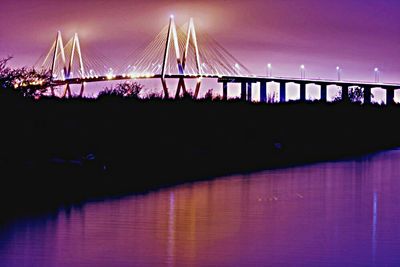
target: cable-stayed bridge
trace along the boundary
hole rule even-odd
[[[217,79],[223,86],[223,98],[227,100],[229,83],[241,83],[241,99],[252,100],[252,86],[255,82],[260,84],[260,101],[264,103],[267,99],[267,89],[269,81],[279,83],[279,101],[286,101],[286,86],[290,83],[298,84],[300,88],[300,100],[306,101],[307,84],[314,84],[320,86],[322,100],[327,101],[327,88],[331,85],[342,87],[342,99],[349,98],[349,87],[362,87],[364,92],[364,103],[369,103],[371,99],[371,88],[381,88],[386,90],[386,104],[394,103],[394,91],[400,88],[400,84],[353,82],[348,81],[315,79],[295,78],[256,76],[207,33],[198,32],[193,20],[178,28],[172,15],[169,22],[155,37],[147,46],[128,57],[125,64],[117,68],[105,57],[95,51],[82,50],[78,34],[76,34],[64,44],[61,32],[58,32],[56,38],[48,52],[38,59],[35,68],[51,72],[52,87],[51,91],[54,96],[54,87],[62,87],[61,97],[72,96],[70,85],[75,84],[81,85],[79,96],[83,95],[86,83],[94,82],[139,79],[160,79],[163,90],[164,97],[169,98],[171,91],[167,84],[167,79],[178,79],[178,84],[175,92],[175,98],[187,91],[185,79],[197,79],[193,95],[197,99],[204,78]]]

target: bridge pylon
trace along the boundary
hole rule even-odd
[[[188,55],[189,51],[189,47],[192,42],[193,48],[194,46],[195,58],[196,66],[199,77],[197,81],[194,96],[197,99],[201,84],[201,73],[202,75],[201,69],[199,51],[197,40],[197,37],[194,24],[193,18],[190,18],[189,24],[188,27],[187,36],[185,45],[185,49],[183,53],[182,60],[182,74],[184,74],[184,72]],[[176,97],[179,97],[181,88],[182,88],[183,92],[186,92],[186,87],[184,79],[184,77],[179,78],[178,86],[176,92]]]
[[[181,53],[179,45],[179,41],[175,22],[173,16],[171,16],[168,28],[167,36],[164,53],[162,65],[161,75],[161,79],[164,92],[164,95],[167,99],[169,96],[169,92],[165,77],[166,69],[168,63],[171,46],[171,41],[175,51],[176,61],[178,72],[178,74],[182,76],[179,79],[175,97],[179,97],[181,90],[185,93],[187,92],[186,85],[184,79],[186,62],[188,57],[190,45],[193,45],[195,53],[195,57],[198,79],[193,97],[197,98],[200,89],[201,83],[201,69],[199,51],[197,40],[196,32],[193,19],[191,18],[189,22],[186,38],[184,50],[181,57]]]
[[[171,15],[169,23],[166,42],[164,54],[163,59],[161,74],[161,79],[164,92],[164,96],[165,98],[169,98],[169,94],[168,89],[166,82],[165,76],[166,68],[168,61],[171,43],[171,39],[172,39],[176,57],[179,73],[183,75],[183,69],[182,62],[180,57],[180,53],[179,42],[177,33],[176,26],[173,15]]]
[[[72,43],[72,47],[68,65],[66,76],[68,79],[71,78],[72,69],[74,62],[75,54],[77,54],[79,62],[79,70],[80,74],[84,77],[85,71],[81,50],[78,34],[76,33],[75,32]],[[71,92],[70,85],[67,83],[66,87],[62,95],[62,99],[63,98],[68,95],[68,98],[72,96]],[[82,97],[82,96],[84,92],[84,81],[81,85],[79,96]]]
[[[60,97],[63,98],[67,96],[70,97],[72,96],[69,82],[67,80],[75,78],[80,78],[81,80],[85,78],[85,70],[83,58],[79,39],[78,34],[75,33],[74,37],[64,44],[61,31],[58,31],[55,40],[40,66],[40,68],[50,71],[51,79],[53,85],[50,88],[52,96],[55,96],[54,84],[60,84],[62,82],[66,85]],[[80,75],[78,77],[74,77],[73,72],[75,60],[79,61],[77,62],[79,70],[76,72]],[[84,91],[85,84],[86,83],[82,81],[79,95],[82,96]]]
[[[57,33],[54,50],[51,67],[50,74],[51,76],[51,80],[53,80],[55,74],[55,70],[57,62],[59,59],[60,56],[62,62],[61,62],[63,66],[63,70],[62,75],[63,75],[62,79],[64,79],[65,78],[67,73],[66,62],[65,52],[62,37],[61,31],[58,31]],[[54,89],[55,88],[51,87],[51,93],[53,97],[54,95]],[[48,57],[46,57],[45,62],[47,58]]]

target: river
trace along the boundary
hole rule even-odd
[[[36,266],[40,267],[61,266],[97,266],[101,267],[118,266],[400,266],[400,150],[393,150],[352,160],[314,164],[306,166],[224,177],[208,181],[189,183],[144,194],[121,198],[87,203],[78,207],[64,208],[52,214],[23,219],[0,227],[0,266],[9,267]]]

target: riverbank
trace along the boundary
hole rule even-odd
[[[248,103],[235,100],[230,101],[190,100],[165,100],[155,99],[143,100],[108,97],[96,100],[73,99],[69,100],[43,99],[39,101],[20,99],[13,102],[2,101],[0,108],[2,114],[13,114],[2,118],[0,165],[2,171],[1,206],[4,218],[45,209],[53,209],[61,205],[149,190],[174,184],[225,175],[351,157],[400,146],[399,131],[396,123],[400,110],[398,106],[362,106],[350,103],[296,103],[274,104]]]

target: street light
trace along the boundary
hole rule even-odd
[[[375,67],[374,71],[375,75],[375,82],[378,83],[379,83],[379,80],[380,76],[379,78],[380,73],[379,68]]]
[[[273,64],[269,63],[267,65],[267,76],[270,77],[272,76],[272,65]]]
[[[336,68],[338,80],[339,82],[341,79],[341,69],[338,65]]]
[[[303,65],[301,65],[300,68],[301,79],[305,79],[305,66]]]

